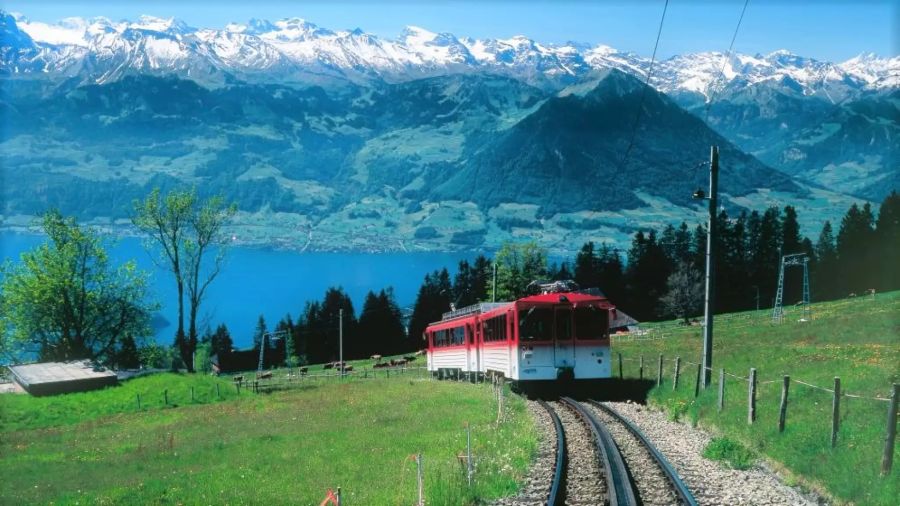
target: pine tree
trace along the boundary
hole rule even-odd
[[[842,220],[840,230],[837,237],[838,272],[841,283],[838,288],[843,292],[861,292],[871,286],[877,274],[877,270],[872,268],[870,263],[875,242],[874,227],[874,219],[870,206],[867,202],[861,209],[854,203]]]
[[[595,253],[595,247],[594,243],[589,241],[583,245],[576,255],[574,271],[574,280],[580,287],[585,288],[600,287],[600,282],[598,268],[598,259]]]
[[[879,282],[877,286],[879,290],[892,290],[900,288],[900,263],[896,260],[900,252],[900,194],[893,190],[881,203],[876,228],[876,245],[875,249],[876,255],[876,263],[879,272],[878,277]]]
[[[603,243],[600,247],[598,255],[598,271],[599,287],[609,300],[616,304],[618,300],[624,302],[626,296],[624,272],[623,262],[618,250],[610,247],[607,243]]]
[[[263,315],[261,313],[258,318],[258,321],[254,331],[253,338],[253,349],[259,351],[261,342],[262,342],[264,337],[268,332],[267,325]]]
[[[210,338],[211,354],[222,356],[231,353],[233,346],[233,342],[229,332],[225,324],[220,324]]]

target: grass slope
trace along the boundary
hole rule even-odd
[[[843,393],[868,397],[889,397],[892,383],[900,382],[900,291],[813,305],[811,322],[801,323],[799,310],[791,307],[782,325],[772,325],[770,310],[717,316],[715,329],[713,387],[694,398],[696,366],[684,361],[699,362],[702,341],[700,327],[681,327],[673,322],[654,325],[650,333],[637,340],[617,339],[613,347],[623,354],[625,377],[638,377],[639,355],[645,356],[644,378],[656,379],[658,354],[665,355],[663,386],[652,390],[650,401],[664,407],[672,417],[684,418],[744,443],[754,453],[768,457],[816,488],[824,489],[838,500],[859,504],[895,505],[900,493],[900,470],[896,464],[890,477],[879,476],[886,424],[888,402],[842,396],[840,429],[836,449],[830,447],[832,393],[802,385],[797,380],[831,389],[834,377],[840,377]],[[725,409],[719,414],[717,407],[719,369],[724,367],[728,373],[748,377],[751,366],[758,369],[757,421],[752,425],[747,424],[748,382],[726,376]],[[791,377],[785,433],[777,431],[783,374]],[[673,392],[674,357],[682,357],[682,374],[678,389]],[[895,451],[894,462],[900,462],[900,452]]]
[[[86,418],[87,422],[72,424],[67,419],[50,428],[40,416],[0,432],[0,471],[5,485],[0,488],[0,504],[52,503],[59,504],[281,504],[319,504],[328,488],[343,487],[345,505],[410,504],[416,500],[415,464],[408,457],[420,450],[424,457],[425,491],[428,504],[468,504],[513,492],[536,448],[537,434],[521,400],[510,395],[504,423],[495,425],[496,401],[488,386],[394,377],[367,381],[324,382],[270,395],[244,394],[227,402]],[[474,488],[467,489],[457,454],[465,452],[465,422],[470,423],[477,466]],[[114,389],[85,395],[81,403],[96,405],[118,398]],[[43,399],[31,399],[34,411],[44,409]],[[137,386],[157,379],[144,378],[132,381]]]

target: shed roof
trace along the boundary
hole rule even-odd
[[[94,367],[91,361],[84,361],[62,362],[50,362],[9,366],[10,371],[15,381],[32,394],[45,394],[87,390],[117,383],[117,377],[114,371]]]

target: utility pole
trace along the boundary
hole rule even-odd
[[[707,233],[705,291],[704,326],[704,332],[702,366],[703,371],[702,378],[702,387],[707,388],[711,381],[712,354],[713,342],[714,301],[715,293],[715,249],[716,227],[717,199],[718,167],[718,146],[712,146],[710,157],[709,217],[709,223]]]
[[[344,374],[343,349],[343,308],[339,308],[339,351],[340,373],[340,377],[343,378]]]
[[[495,257],[493,264],[493,280],[492,287],[493,285],[492,292],[492,302],[496,302],[496,295],[497,273],[497,268],[496,259]]]

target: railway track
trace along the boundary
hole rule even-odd
[[[556,435],[553,447],[552,469],[546,463],[541,470],[545,476],[553,476],[548,485],[543,479],[529,485],[530,491],[516,499],[510,498],[500,503],[509,505],[545,504],[549,506],[574,505],[612,505],[619,506],[677,504],[693,506],[697,504],[690,492],[664,457],[634,425],[611,408],[595,401],[585,404],[566,397],[553,402],[538,401],[546,418],[544,424],[552,427]]]
[[[588,403],[601,422],[605,423],[614,438],[628,466],[637,498],[643,506],[678,504],[689,506],[694,506],[698,504],[692,493],[666,458],[649,440],[637,426],[613,408],[597,401],[591,400]]]

